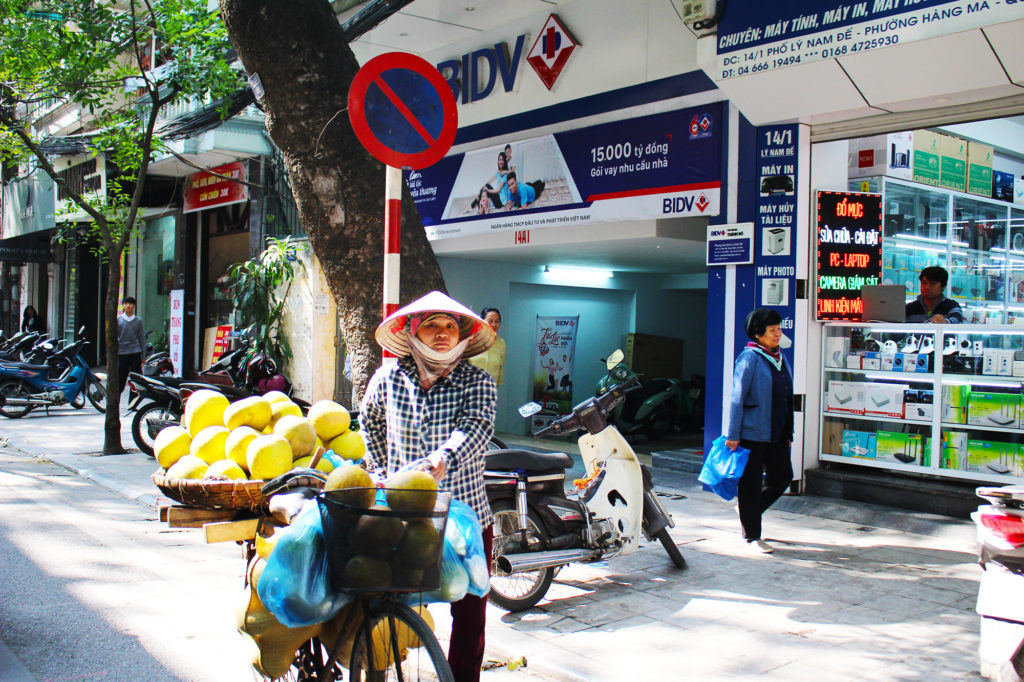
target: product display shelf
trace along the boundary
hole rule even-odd
[[[981,482],[1001,483],[1024,482],[1024,326],[998,325],[947,325],[837,322],[823,325],[819,460]],[[898,361],[895,357],[915,337],[917,347],[931,347],[931,360],[919,362],[912,352]],[[925,372],[881,370],[882,364],[901,362]],[[871,368],[828,365],[871,362]],[[918,416],[907,419],[908,410]]]

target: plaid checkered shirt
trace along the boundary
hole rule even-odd
[[[484,529],[493,522],[484,484],[484,452],[487,442],[493,433],[497,390],[492,376],[464,360],[427,391],[422,388],[415,363],[409,356],[379,368],[370,380],[360,409],[359,425],[368,449],[364,459],[371,471],[380,463],[390,473],[413,461],[441,449],[446,455],[446,474],[440,486],[474,509]]]

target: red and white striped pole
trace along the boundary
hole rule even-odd
[[[400,292],[400,278],[401,206],[403,182],[402,169],[386,165],[385,192],[385,226],[383,280],[383,318],[385,319],[399,308]],[[386,349],[383,349],[383,364],[397,362],[397,357]]]

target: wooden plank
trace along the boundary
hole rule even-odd
[[[172,506],[167,509],[167,522],[170,527],[177,528],[198,528],[207,523],[219,521],[231,521],[237,519],[239,515],[248,513],[243,510],[227,509],[217,510],[178,506]]]
[[[172,505],[160,505],[158,508],[159,517],[159,521],[163,523],[168,522],[169,510]]]
[[[205,531],[207,543],[250,540],[255,538],[257,529],[259,525],[260,519],[244,519],[246,520],[211,523],[207,523],[203,525]]]

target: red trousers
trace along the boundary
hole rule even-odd
[[[479,682],[485,646],[485,633],[487,598],[468,594],[463,598],[451,604],[452,628],[448,657],[448,661],[456,682]],[[484,556],[488,558],[488,570],[490,573],[490,561],[493,537],[493,526],[489,526],[483,530]]]

